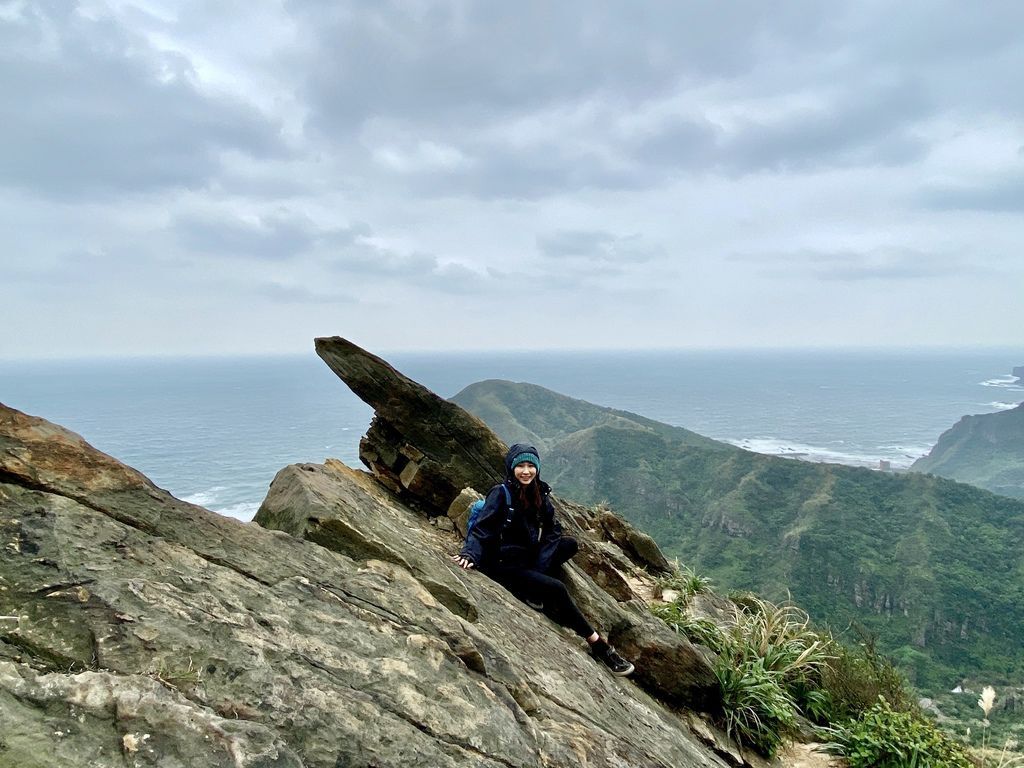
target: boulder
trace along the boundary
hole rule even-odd
[[[466,486],[485,492],[504,477],[503,457],[507,448],[482,421],[403,375],[383,360],[340,337],[315,339],[316,352],[354,393],[376,410],[370,428],[360,442],[360,459],[389,488],[432,516],[445,514],[452,502]]]
[[[626,552],[632,555],[634,560],[656,573],[671,573],[671,566],[652,537],[636,528],[628,522],[608,511],[601,511],[598,516],[597,520],[606,533],[610,540],[617,544]]]

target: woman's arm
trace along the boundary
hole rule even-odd
[[[486,561],[499,541],[507,510],[505,499],[505,494],[500,485],[491,489],[478,518],[464,544],[460,554],[456,559],[466,559],[470,563],[462,567],[470,567],[477,566]]]

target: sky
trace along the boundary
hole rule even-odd
[[[1024,333],[1024,3],[1017,2],[624,2],[336,2],[332,0],[0,0],[0,359],[309,352],[315,336],[342,335],[372,350],[1020,346]]]

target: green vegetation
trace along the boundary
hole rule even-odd
[[[746,605],[732,604],[732,615],[719,624],[709,619],[691,616],[687,609],[695,592],[663,589],[663,596],[673,595],[672,601],[652,606],[651,610],[678,632],[716,652],[715,671],[722,692],[723,708],[721,723],[729,735],[767,756],[773,756],[785,739],[795,734],[798,714],[817,720],[823,715],[827,698],[821,689],[822,673],[830,657],[831,639],[812,631],[807,615],[792,606],[776,606],[758,599]],[[673,586],[688,584],[706,583],[689,570],[678,570],[662,582]]]
[[[911,469],[918,472],[925,472],[957,480],[1012,497],[1024,498],[1024,403],[1011,410],[989,414],[965,416],[958,423],[941,435],[936,445],[929,454],[915,462]]]
[[[777,602],[795,602],[818,623],[843,638],[854,625],[877,639],[878,653],[890,656],[918,689],[936,697],[968,677],[980,677],[1000,686],[1024,679],[1024,508],[1024,503],[942,478],[917,474],[895,475],[845,466],[809,463],[752,453],[639,417],[565,397],[533,385],[487,382],[467,388],[453,399],[488,422],[506,442],[528,436],[544,446],[544,476],[561,495],[591,504],[605,499],[615,511],[653,536],[667,556],[688,563],[726,590],[750,591]]]
[[[912,766],[931,766],[935,768],[975,768],[964,746],[939,730],[935,724],[916,713],[895,710],[881,696],[877,703],[847,725],[832,729],[830,751],[846,758],[851,768],[908,768]]]
[[[697,574],[691,569],[686,566],[680,566],[677,560],[673,573],[667,576],[662,577],[657,580],[658,589],[663,593],[667,591],[676,592],[683,596],[688,597],[708,591],[713,581],[708,577]]]
[[[807,615],[793,605],[777,605],[746,595],[742,605],[733,603],[731,616],[722,615],[715,621],[690,614],[691,594],[663,591],[672,601],[653,605],[650,610],[692,641],[705,645],[716,653],[715,669],[724,701],[719,723],[739,742],[770,758],[796,731],[800,716],[818,725],[817,734],[827,741],[829,751],[844,756],[853,768],[881,766],[935,766],[939,768],[967,768],[972,765],[964,745],[945,734],[919,710],[905,681],[887,660],[876,653],[872,640],[866,639],[854,649],[844,647],[825,632],[814,630]],[[677,572],[664,581],[671,584],[688,583],[694,572]]]

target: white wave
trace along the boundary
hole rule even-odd
[[[1020,403],[994,401],[987,404],[988,406],[997,410],[1007,410],[1016,408]]]
[[[1005,375],[999,377],[980,382],[980,386],[992,387],[1017,391],[1024,391],[1024,386],[1021,386],[1024,382],[1018,377],[1011,375]]]
[[[213,510],[215,512],[224,516],[232,517],[246,522],[251,521],[254,516],[260,507],[260,503],[254,502],[242,502],[226,507]]]
[[[218,487],[186,496],[181,497],[183,501],[207,508],[217,501],[217,493],[224,489]]]
[[[769,437],[755,437],[753,438],[729,439],[727,442],[753,452],[820,463],[832,463],[873,468],[878,468],[880,460],[888,461],[893,469],[907,469],[917,459],[929,452],[931,445],[891,445],[879,446],[877,452],[870,454],[842,451]]]

